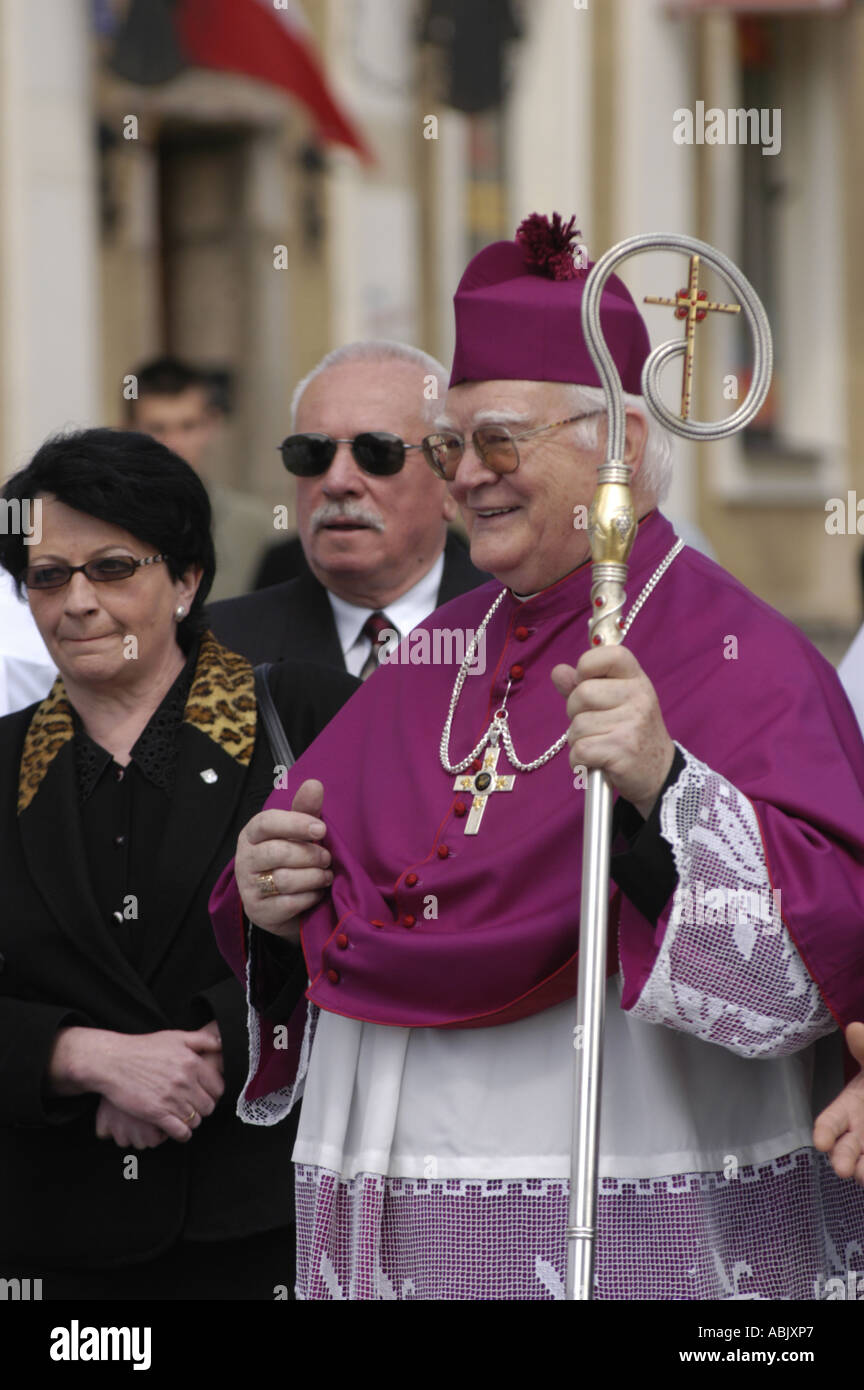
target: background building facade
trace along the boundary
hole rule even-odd
[[[215,469],[221,480],[277,503],[291,498],[275,447],[288,429],[292,385],[326,350],[355,337],[392,337],[412,341],[448,361],[452,346],[452,293],[469,255],[534,211],[574,213],[592,257],[638,231],[684,231],[716,245],[741,265],[770,310],[777,369],[770,400],[756,428],[719,445],[679,444],[670,511],[701,526],[721,562],[838,656],[861,618],[856,488],[864,501],[864,473],[855,444],[864,423],[864,286],[858,252],[864,197],[858,171],[864,124],[864,15],[860,4],[681,0],[531,0],[530,4],[461,0],[318,0],[304,11],[331,87],[373,151],[374,164],[319,138],[307,110],[280,89],[243,75],[191,67],[165,83],[146,86],[120,78],[109,67],[113,30],[126,6],[74,0],[0,0],[0,432],[4,474],[21,465],[46,434],[69,425],[122,422],[124,376],[140,359],[168,350],[229,374],[234,405]],[[748,348],[738,326],[714,316],[698,327],[696,415],[708,419],[734,408],[728,391],[746,392]],[[697,120],[701,110],[765,112],[775,149],[755,143],[678,143],[687,111]],[[644,256],[622,271],[635,295],[672,294],[688,277],[683,257]],[[654,344],[682,332],[668,308],[644,310]],[[844,499],[847,535],[827,528],[829,500]],[[717,299],[729,299],[728,288],[708,273],[704,286]],[[681,374],[670,368],[668,400],[676,402]]]

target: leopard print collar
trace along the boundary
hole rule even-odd
[[[198,658],[183,716],[184,721],[203,732],[245,768],[250,764],[255,741],[257,713],[252,666],[245,658],[221,645],[209,630],[202,637]],[[19,771],[18,815],[27,808],[35,796],[54,758],[75,733],[72,712],[61,676],[58,676],[50,692],[37,708],[27,730]]]

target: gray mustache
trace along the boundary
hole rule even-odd
[[[311,529],[315,531],[332,522],[342,520],[364,525],[381,532],[386,528],[383,517],[359,504],[345,503],[324,503],[314,511],[310,519]]]

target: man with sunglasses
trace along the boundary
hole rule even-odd
[[[256,663],[297,656],[339,667],[364,678],[375,670],[380,656],[442,604],[487,579],[472,564],[463,543],[446,529],[457,510],[445,486],[426,466],[421,445],[447,383],[443,366],[430,356],[406,345],[381,341],[352,343],[327,355],[297,386],[292,404],[293,431],[280,445],[281,462],[296,481],[298,530],[311,573],[240,598],[212,605],[209,619],[218,638]]]
[[[456,294],[456,348],[449,392],[424,451],[464,514],[473,556],[496,580],[448,604],[435,620],[485,634],[486,679],[434,667],[391,666],[352,698],[241,834],[236,857],[210,899],[218,940],[261,1018],[240,1112],[252,1122],[273,1123],[304,1092],[297,1142],[298,1292],[308,1298],[537,1299],[564,1297],[585,770],[602,768],[615,788],[595,1296],[604,1299],[810,1298],[864,1223],[864,1190],[841,1179],[811,1143],[814,1072],[821,1060],[839,1084],[839,1023],[857,1017],[864,965],[864,746],[834,672],[797,630],[711,561],[684,546],[659,510],[669,443],[640,398],[648,330],[622,281],[608,278],[600,318],[626,394],[626,448],[638,525],[621,619],[627,645],[589,646],[587,618],[603,598],[593,589],[585,517],[605,450],[603,395],[579,325],[584,284],[558,217],[527,219],[514,241],[487,246],[468,266]]]

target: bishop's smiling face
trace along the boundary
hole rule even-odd
[[[573,442],[578,427],[571,424],[517,442],[520,461],[517,471],[499,476],[484,464],[473,448],[470,436],[478,424],[505,424],[514,435],[581,413],[573,407],[572,394],[564,384],[523,381],[465,382],[447,391],[444,421],[465,437],[465,451],[449,490],[461,510],[470,539],[472,563],[493,574],[517,593],[533,593],[552,584],[589,558],[587,530],[574,528],[574,506],[591,504],[603,448],[587,449]],[[599,439],[606,438],[602,420]]]
[[[465,449],[454,479],[449,483],[450,493],[461,510],[470,541],[472,563],[489,572],[520,595],[534,593],[553,584],[590,558],[590,542],[584,525],[574,526],[574,507],[589,508],[597,486],[597,470],[605,455],[606,426],[605,411],[599,412],[596,447],[588,448],[578,442],[583,425],[567,423],[532,437],[518,440],[519,468],[501,476],[483,463],[474,450],[471,436],[477,425],[504,424],[514,436],[583,414],[596,413],[574,405],[573,392],[566,384],[529,381],[464,382],[448,391],[439,426],[454,429],[465,438]],[[647,426],[642,412],[627,407],[624,461],[630,465],[634,504],[638,518],[656,505],[656,498],[642,489],[638,473],[643,457]]]

